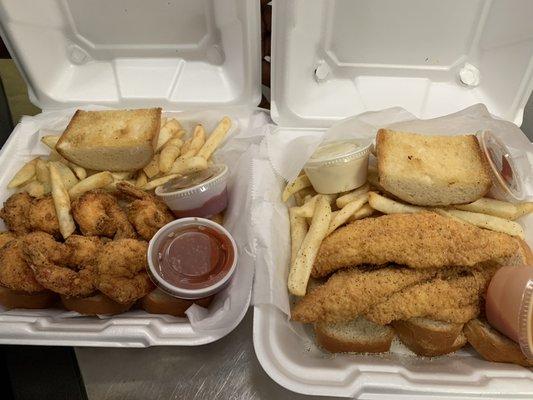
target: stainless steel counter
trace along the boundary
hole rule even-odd
[[[255,355],[252,339],[252,328],[253,312],[251,307],[241,324],[229,335],[214,343],[197,347],[154,347],[142,349],[92,348],[77,348],[76,353],[89,398],[93,400],[138,399],[156,399],[160,400],[173,399],[230,399],[235,400],[270,399],[303,399],[308,397],[292,393],[275,383],[262,369]]]

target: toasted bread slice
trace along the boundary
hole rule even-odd
[[[64,157],[70,161],[85,168],[96,170],[123,171],[131,171],[140,169],[147,165],[154,155],[154,147],[158,137],[161,120],[161,108],[153,108],[151,109],[96,111],[76,111],[69,124],[56,145],[56,150]]]
[[[166,314],[178,317],[185,317],[187,309],[193,304],[197,304],[203,307],[207,308],[210,304],[214,296],[211,296],[195,300],[186,300],[173,297],[165,293],[159,289],[156,289],[141,299],[140,303],[142,309],[151,314]]]
[[[377,136],[378,172],[380,185],[387,191],[399,198],[412,204],[420,205],[435,206],[470,203],[482,197],[488,192],[492,184],[489,167],[480,149],[478,141],[474,135],[450,136],[429,136],[411,133],[397,132],[386,129],[380,129]]]
[[[485,321],[478,319],[474,319],[465,324],[464,331],[468,341],[481,356],[488,361],[517,364],[522,366],[529,367],[533,366],[533,362],[527,360],[521,351],[519,345],[494,329]]]
[[[467,340],[465,336],[462,332],[463,324],[448,323],[424,318],[412,318],[406,321],[396,321],[392,323],[393,327],[401,342],[417,355],[429,357],[438,356],[454,352],[464,346]]]
[[[362,353],[379,353],[389,351],[393,339],[395,335],[393,329],[388,326],[381,326],[373,323],[361,317],[346,323],[337,323],[333,324],[319,323],[315,324],[315,332],[317,344],[324,349],[333,353],[355,352]]]

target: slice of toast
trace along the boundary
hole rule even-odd
[[[412,318],[406,321],[396,321],[392,323],[393,327],[401,342],[417,355],[429,357],[438,356],[455,352],[465,345],[467,341],[465,336],[462,332],[463,324],[448,323],[424,318]]]
[[[482,197],[488,192],[492,184],[489,167],[480,149],[478,141],[474,135],[450,136],[429,136],[411,133],[397,132],[386,129],[379,129],[377,136],[377,147],[379,183],[386,191],[407,202],[418,205],[435,206],[470,203]]]
[[[373,323],[359,316],[358,318],[346,323],[337,323],[333,324],[319,323],[315,324],[315,332],[317,344],[322,348],[333,353],[346,353],[350,352],[365,353],[379,353],[389,351],[393,339],[395,335],[393,329],[388,326],[381,326]]]
[[[475,319],[465,324],[464,331],[468,341],[481,356],[488,361],[517,364],[522,366],[529,367],[533,366],[533,361],[529,361],[523,354],[520,349],[519,345],[494,329],[485,320]]]
[[[56,150],[64,157],[70,161],[85,168],[95,170],[122,171],[132,171],[140,169],[147,165],[153,157],[154,151],[154,146],[157,141],[161,120],[161,108],[152,108],[150,109],[122,110],[88,111],[77,110],[61,137],[56,145]]]

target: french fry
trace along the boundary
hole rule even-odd
[[[516,222],[490,215],[454,209],[440,209],[438,208],[433,210],[442,215],[461,220],[475,226],[490,230],[504,233],[524,239],[525,235],[524,231],[521,225]]]
[[[171,174],[176,174],[185,175],[196,172],[202,171],[207,169],[207,162],[204,158],[195,156],[191,158],[186,159],[178,158],[174,163],[171,168],[169,172]]]
[[[302,243],[295,259],[291,266],[288,279],[288,288],[290,293],[297,296],[305,296],[307,285],[315,259],[322,241],[326,235],[331,221],[331,207],[327,198],[321,196],[317,201],[316,207],[312,222],[306,235]]]
[[[152,159],[143,169],[144,172],[149,179],[153,178],[155,176],[160,173],[159,166],[159,154],[156,154]]]
[[[308,225],[305,218],[294,215],[291,208],[289,211],[290,231],[291,237],[291,267],[296,259],[297,254],[306,235],[308,231]]]
[[[114,182],[113,174],[108,171],[104,171],[90,176],[79,182],[68,190],[69,196],[72,200],[78,197],[82,194],[86,192],[94,189],[103,188]]]
[[[336,200],[336,204],[339,209],[341,209],[346,205],[354,200],[358,198],[363,194],[367,193],[371,189],[370,188],[369,184],[365,184],[365,185],[337,198]]]
[[[416,206],[404,204],[380,195],[374,192],[369,192],[368,195],[369,196],[368,201],[369,205],[374,209],[379,211],[385,214],[406,213],[416,213],[425,211],[429,211],[423,207]]]
[[[135,183],[135,186],[139,188],[141,188],[145,186],[148,181],[148,179],[146,175],[143,170],[139,170],[138,173]]]
[[[375,211],[368,203],[364,205],[351,216],[349,220],[351,222],[371,216]]]
[[[311,187],[309,187],[299,191],[294,194],[295,201],[297,206],[302,206],[305,202],[306,197],[310,196],[312,197],[316,195],[317,194],[315,190]]]
[[[36,173],[36,177],[39,182],[50,185],[50,174],[47,162],[43,161],[42,159],[38,158],[36,161],[35,167]]]
[[[179,132],[183,130],[181,124],[175,119],[170,119],[162,126],[160,130],[156,146],[156,152],[158,152],[166,143],[170,139]]]
[[[335,202],[337,196],[335,193],[330,195],[316,195],[311,197],[311,195],[306,196],[305,202],[302,206],[298,207],[294,207],[292,208],[295,215],[300,217],[307,218],[312,218],[314,214],[314,211],[317,199],[320,197],[325,197],[331,205]]]
[[[294,180],[294,181],[286,186],[282,194],[282,200],[283,202],[287,202],[290,197],[295,193],[303,189],[311,186],[311,183],[306,175],[302,175],[298,177]]]
[[[69,195],[65,186],[58,166],[59,162],[52,162],[49,167],[50,171],[52,195],[55,208],[59,223],[60,232],[65,239],[71,235],[75,231],[76,227],[70,211],[71,210],[70,206],[71,206]]]
[[[192,139],[193,138],[188,138],[190,139],[185,140],[181,148],[181,153],[184,154],[188,151],[191,145]]]
[[[517,219],[525,215],[533,212],[533,202],[523,202],[525,203],[520,203],[516,205],[517,209],[517,215],[516,213],[513,219]]]
[[[200,124],[195,127],[192,139],[188,148],[187,151],[182,153],[181,158],[190,158],[197,155],[197,154],[202,147],[206,141],[206,135],[203,126]]]
[[[228,132],[231,127],[232,123],[230,118],[226,116],[222,118],[222,119],[207,139],[201,149],[199,150],[197,155],[204,158],[204,159],[208,160],[218,147],[224,139]]]
[[[41,138],[41,142],[51,149],[55,151],[55,147],[60,138],[60,135],[46,135]]]
[[[518,212],[518,207],[514,204],[508,202],[487,198],[482,198],[472,203],[460,205],[455,205],[454,208],[465,211],[469,211],[479,213],[487,214],[506,219],[515,219]]]
[[[62,179],[64,183],[66,189],[68,190],[73,187],[77,182],[78,184],[78,180],[77,178],[73,172],[68,166],[63,163],[59,161],[56,161],[55,164],[56,168]]]
[[[82,180],[86,178],[87,176],[87,172],[84,167],[78,166],[78,165],[71,162],[68,162],[67,166],[69,166],[73,171],[77,177],[78,179]]]
[[[132,178],[132,177],[134,173],[130,171],[124,171],[120,172],[110,172],[112,176],[115,181],[119,181],[126,180]]]
[[[176,138],[171,138],[173,139],[168,140],[161,150],[159,160],[159,168],[162,173],[167,173],[171,168],[174,162],[180,154],[181,148],[183,143],[180,139]]]
[[[8,184],[7,188],[11,189],[22,185],[29,182],[35,177],[36,171],[36,160],[38,159],[33,159],[22,166]]]
[[[38,198],[42,197],[46,194],[50,192],[50,186],[46,187],[45,186],[44,184],[38,181],[34,180],[29,182],[25,185],[24,184],[23,190],[27,192],[31,197]]]
[[[330,234],[340,226],[346,223],[352,215],[362,207],[368,200],[368,193],[361,194],[350,202],[344,205],[344,206],[335,216],[330,223],[329,229],[327,234]]]
[[[169,174],[171,175],[164,176],[148,182],[143,188],[145,190],[151,190],[166,183],[171,180],[179,176],[178,174]]]

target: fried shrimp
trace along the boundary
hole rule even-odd
[[[84,236],[103,236],[116,239],[127,238],[135,238],[136,236],[134,228],[130,223],[126,214],[120,207],[115,197],[107,193],[99,191],[90,191],[85,193],[72,203],[72,210],[74,218]]]
[[[0,250],[0,284],[10,289],[25,292],[39,292],[44,290],[44,288],[35,278],[32,270],[28,265],[25,258],[23,250],[23,239],[17,238],[6,243]]]
[[[146,240],[150,240],[161,227],[174,220],[174,216],[166,204],[147,192],[145,192],[126,182],[119,182],[116,187],[120,192],[134,199],[127,207],[127,213],[129,221],[133,224],[135,228],[141,237]]]
[[[146,271],[147,261],[146,254],[148,245],[147,242],[133,239],[119,239],[108,243],[104,245],[96,260],[97,268],[97,278],[96,285],[99,290],[106,295],[117,302],[123,304],[131,303],[147,294],[153,289],[153,285]]]
[[[32,231],[42,231],[47,233],[56,237],[61,237],[58,220],[53,200],[51,196],[46,196],[42,198],[33,200],[28,214],[29,224]]]
[[[102,244],[97,237],[86,237],[75,235],[70,236],[65,243],[56,242],[52,236],[43,232],[35,232],[25,236],[23,250],[27,261],[34,273],[35,279],[43,286],[57,293],[69,296],[87,296],[95,291],[95,259]]]
[[[1,248],[6,244],[10,242],[16,238],[14,234],[8,231],[4,232],[0,232],[0,248]]]
[[[5,201],[3,207],[0,211],[0,216],[5,222],[8,229],[18,235],[26,234],[31,231],[28,215],[32,204],[32,199],[26,192],[13,194]]]

